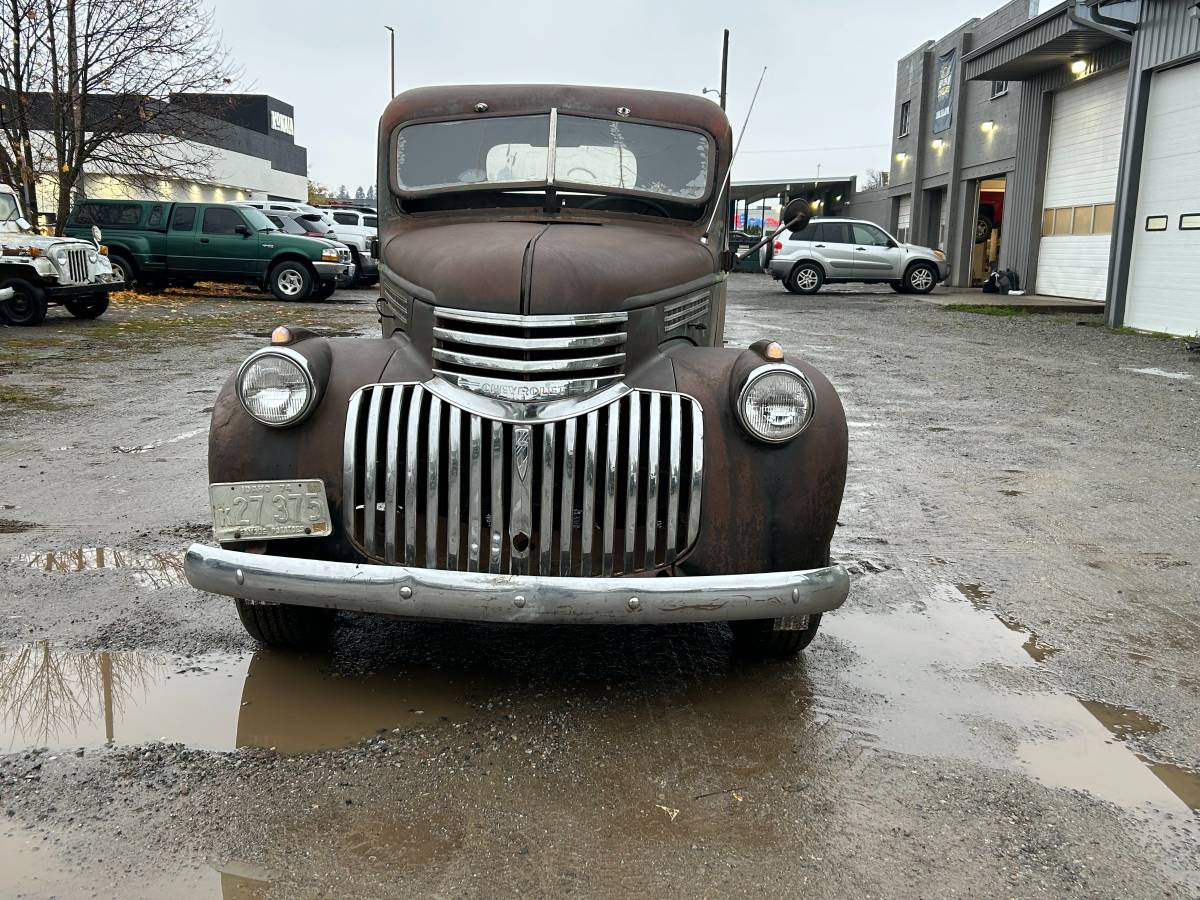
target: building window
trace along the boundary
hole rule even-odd
[[[910,101],[904,101],[901,106],[900,110],[899,129],[898,137],[906,137],[909,133]]]
[[[991,84],[991,98],[994,99],[1006,95],[1008,92],[1008,81],[1004,80],[994,80]]]
[[[1079,236],[1111,234],[1114,214],[1114,203],[1099,204],[1070,207],[1048,208],[1043,211],[1042,236]]]

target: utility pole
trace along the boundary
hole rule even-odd
[[[724,29],[723,37],[723,41],[719,103],[722,110],[726,109],[729,43],[730,29]]]
[[[395,29],[391,26],[385,25],[384,28],[390,32],[390,83],[391,97],[395,97]]]

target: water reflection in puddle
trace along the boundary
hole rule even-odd
[[[17,563],[46,572],[73,573],[103,570],[127,570],[137,585],[149,589],[157,589],[185,584],[183,551],[170,551],[150,552],[117,547],[80,547],[67,549],[58,549],[22,554],[14,558]]]
[[[284,754],[343,747],[385,729],[409,726],[443,717],[461,721],[467,714],[459,693],[442,678],[414,670],[378,672],[356,678],[326,674],[319,659],[263,651],[248,657],[208,657],[188,663],[138,651],[70,653],[44,641],[0,651],[0,751],[12,752],[32,747],[59,749],[137,744],[160,740],[208,750],[230,750],[240,747],[274,748]]]
[[[1055,651],[1018,624],[998,618],[986,604],[992,593],[978,584],[936,585],[927,603],[901,606],[885,615],[849,610],[829,618],[829,632],[853,645],[862,659],[847,675],[849,681],[887,699],[887,713],[871,722],[883,745],[914,755],[965,759],[989,766],[1006,766],[1008,759],[1046,785],[1088,792],[1104,800],[1129,808],[1149,808],[1168,813],[1200,812],[1200,773],[1147,758],[1127,747],[1126,739],[1162,731],[1162,725],[1135,711],[1093,700],[1082,701],[1044,686],[1040,662]]]

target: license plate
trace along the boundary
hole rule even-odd
[[[225,483],[211,484],[209,489],[215,539],[219,542],[238,540],[259,540],[328,535],[331,531],[331,522],[323,482],[317,478],[308,480]]]

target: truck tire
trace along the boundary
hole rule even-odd
[[[792,658],[809,645],[815,637],[821,621],[821,614],[809,615],[808,626],[801,630],[775,630],[773,620],[743,620],[729,623],[734,639],[734,651],[739,657],[756,660]]]
[[[291,650],[318,649],[328,644],[334,626],[335,610],[331,609],[283,604],[260,604],[236,598],[235,602],[239,617],[246,631],[260,644],[273,648]]]
[[[0,279],[0,288],[12,288],[13,296],[5,301],[0,301],[0,321],[16,326],[34,326],[39,324],[45,319],[48,305],[45,293],[41,287],[21,278]]]
[[[309,298],[315,301],[323,301],[332,296],[337,288],[337,285],[335,281],[321,283],[315,286]]]
[[[132,261],[120,254],[109,253],[109,262],[114,269],[120,272],[124,281],[124,285],[125,289],[132,289],[136,275],[136,269]]]
[[[105,293],[101,297],[83,300],[71,300],[63,301],[63,305],[74,317],[82,319],[95,319],[100,317],[107,309],[109,305],[109,295]]]
[[[276,298],[282,301],[300,301],[308,299],[312,293],[314,280],[309,270],[300,262],[288,260],[280,263],[271,270],[268,280],[269,286]]]

